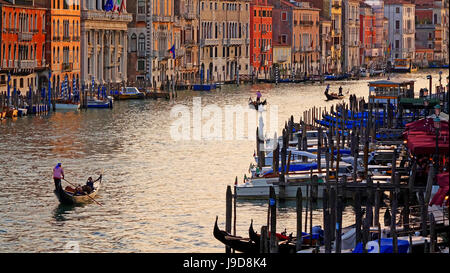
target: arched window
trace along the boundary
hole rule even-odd
[[[141,33],[139,36],[138,46],[138,50],[141,52],[145,52],[145,35]]]
[[[136,52],[137,46],[137,38],[136,34],[133,33],[131,37],[131,41],[130,46],[131,52]]]

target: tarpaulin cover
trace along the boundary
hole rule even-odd
[[[393,242],[392,238],[382,238],[380,240],[379,253],[393,253]],[[408,253],[409,243],[407,240],[397,240],[398,249],[398,253]],[[367,251],[369,252],[378,253],[378,251],[375,252],[374,249],[373,245],[378,245],[378,240],[376,240],[368,242],[368,247]],[[359,243],[355,248],[352,253],[363,253],[363,247],[362,243]]]
[[[315,163],[313,163],[293,164],[289,166],[289,172],[300,171],[310,170],[313,169],[317,169],[317,163],[314,162]],[[264,175],[273,173],[273,169],[270,170],[264,173]],[[280,173],[281,171],[281,166],[279,169]],[[286,167],[287,169],[287,166]]]
[[[434,129],[434,123],[432,118],[427,118],[406,124],[406,127],[403,136],[407,141],[408,148],[412,154],[434,154],[436,150],[436,137]],[[440,125],[440,129],[438,139],[438,143],[439,153],[442,154],[448,155],[449,145],[449,131],[448,122],[441,120]]]
[[[445,172],[447,173],[442,173],[437,175],[437,179],[439,187],[438,191],[436,193],[430,203],[430,206],[435,205],[442,206],[443,202],[444,202],[446,193],[449,191],[449,172]]]

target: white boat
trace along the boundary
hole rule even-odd
[[[253,198],[257,199],[262,198],[268,198],[270,193],[270,187],[273,186],[277,197],[280,194],[279,179],[277,176],[272,178],[253,178],[242,184],[238,184],[236,187],[236,194],[238,198]],[[297,190],[300,187],[302,191],[303,197],[306,198],[306,194],[307,186],[310,182],[310,174],[308,173],[302,174],[286,175],[285,192],[285,198],[296,198]],[[317,198],[323,198],[323,190],[325,186],[324,179],[325,173],[315,173],[318,177],[319,183],[317,189]]]
[[[55,103],[55,109],[58,110],[76,110],[80,108],[80,104],[78,103]]]
[[[360,68],[360,73],[358,74],[362,77],[369,77],[370,75],[370,73],[364,68]]]

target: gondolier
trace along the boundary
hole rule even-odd
[[[54,167],[53,172],[53,177],[55,185],[55,189],[57,190],[61,189],[61,179],[64,179],[64,171],[61,165],[63,164],[59,163]]]

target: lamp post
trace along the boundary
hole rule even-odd
[[[439,145],[438,141],[439,135],[440,125],[440,119],[441,118],[437,117],[433,120],[434,122],[434,126],[436,137],[436,148],[434,161],[434,165],[435,173],[437,174],[439,171]]]
[[[429,96],[431,99],[432,89],[432,77],[431,75],[427,75],[427,79],[429,80]]]

